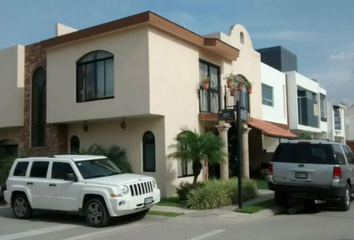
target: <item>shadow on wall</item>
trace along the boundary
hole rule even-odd
[[[166,157],[167,165],[166,173],[166,177],[165,190],[166,190],[165,195],[168,197],[174,195],[175,195],[178,185],[176,185],[176,180],[177,174],[175,165],[177,161]]]

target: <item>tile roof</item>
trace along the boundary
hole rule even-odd
[[[248,122],[247,123],[249,126],[255,128],[259,130],[265,135],[274,137],[285,138],[295,138],[298,136],[294,134],[269,122],[262,120],[253,118]]]

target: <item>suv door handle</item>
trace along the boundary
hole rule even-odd
[[[56,187],[56,184],[49,184],[50,187]]]
[[[34,185],[33,182],[27,182],[27,185]]]

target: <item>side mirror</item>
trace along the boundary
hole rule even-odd
[[[67,173],[65,176],[64,180],[70,181],[77,182],[78,180],[74,173]]]

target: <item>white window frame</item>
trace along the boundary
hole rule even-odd
[[[274,89],[273,87],[266,84],[262,83],[262,104],[266,106],[274,107]],[[267,87],[271,89],[272,99],[265,98],[263,95],[263,87]]]

